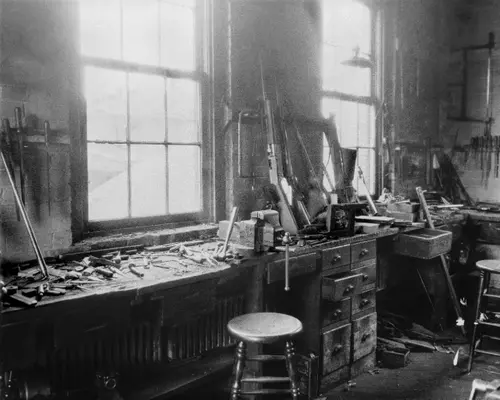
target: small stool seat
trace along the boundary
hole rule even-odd
[[[290,338],[302,332],[302,323],[296,318],[285,314],[268,312],[246,314],[233,318],[228,324],[228,330],[232,336],[241,341],[257,343],[272,343],[283,339]]]
[[[492,273],[496,273],[500,274],[500,260],[481,260],[483,261],[479,261],[476,263],[476,267],[481,270],[487,271]]]
[[[500,274],[500,260],[482,260],[475,263],[480,275],[477,299],[475,311],[475,317],[471,343],[470,345],[468,365],[468,372],[471,372],[474,357],[476,353],[481,354],[485,354],[500,357],[500,352],[488,350],[482,348],[482,339],[485,337],[493,340],[500,341],[500,337],[487,335],[482,332],[484,326],[488,326],[490,328],[500,329],[500,323],[492,320],[486,320],[482,317],[487,310],[487,304],[488,298],[500,298],[497,294],[496,296],[489,287],[491,274]]]
[[[267,312],[240,315],[230,320],[227,326],[229,333],[238,340],[236,350],[230,399],[237,400],[242,396],[269,394],[289,394],[293,400],[299,400],[299,382],[294,360],[295,350],[292,338],[302,332],[303,327],[301,321],[296,318],[286,314]],[[285,361],[288,377],[273,377],[269,376],[251,377],[243,377],[247,358],[246,351],[247,343],[270,344],[281,340],[285,342],[284,355],[258,355],[247,360],[258,362],[281,360]],[[278,384],[288,383],[290,388],[264,388],[256,390],[243,390],[241,385],[246,383],[257,384]]]

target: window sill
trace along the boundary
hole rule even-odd
[[[75,253],[112,248],[144,245],[145,246],[150,246],[183,241],[187,241],[201,239],[216,236],[219,224],[203,224],[167,229],[160,229],[143,231],[131,233],[124,233],[105,236],[95,237],[88,238],[76,243],[72,246],[64,251],[65,254],[71,253]]]

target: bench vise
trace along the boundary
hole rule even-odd
[[[279,213],[273,210],[252,211],[250,220],[244,220],[235,223],[231,237],[231,242],[244,246],[251,247],[254,251],[258,253],[267,251],[271,248],[282,245],[282,241],[284,236],[284,231],[279,222]],[[229,221],[225,220],[219,222],[218,238],[224,238],[229,228]]]

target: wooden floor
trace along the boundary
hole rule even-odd
[[[372,400],[381,399],[388,400],[392,399],[397,400],[413,399],[417,400],[468,400],[473,379],[477,378],[485,380],[500,379],[500,358],[485,356],[477,357],[470,374],[464,374],[463,369],[467,360],[465,356],[460,359],[459,368],[452,365],[453,359],[453,354],[436,353],[410,353],[410,364],[404,368],[391,370],[387,369],[377,369],[364,374],[354,380],[355,386],[346,391],[346,385],[340,386],[327,394],[327,400]]]

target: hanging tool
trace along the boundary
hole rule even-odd
[[[44,137],[46,156],[46,173],[47,189],[47,193],[48,209],[49,217],[51,214],[51,185],[50,178],[51,158],[49,146],[49,141],[50,125],[49,121],[44,121]]]
[[[0,155],[9,181],[13,191],[16,203],[18,207],[27,230],[38,262],[43,279],[48,279],[49,276],[47,266],[45,262],[44,257],[37,240],[32,226],[25,208],[23,203],[18,193],[12,176],[12,172],[9,168],[4,151],[4,147],[0,147]]]
[[[25,180],[24,157],[24,131],[22,121],[22,112],[20,107],[15,107],[15,116],[17,127],[18,154],[19,159],[20,177],[20,181],[21,197],[23,205],[26,205]]]
[[[486,149],[486,155],[485,182],[485,188],[487,188],[489,179],[490,178],[492,161],[493,147],[493,139],[491,135],[485,137]]]
[[[290,247],[289,249],[291,242],[290,234],[289,232],[285,232],[283,240],[283,245],[285,245],[285,285],[284,290],[286,291],[290,291],[289,279],[289,275],[290,251]]]
[[[462,334],[466,335],[465,329],[463,323],[463,319],[459,301],[456,294],[448,269],[446,260],[444,255],[440,255],[440,265],[446,280],[451,300],[457,316],[457,326],[459,326],[461,330]],[[417,187],[416,191],[426,219],[428,224],[431,229],[435,229],[431,214],[428,207],[424,194],[424,192],[421,187]]]
[[[499,178],[500,160],[500,136],[495,136],[495,149],[496,155],[495,160],[495,178]]]
[[[7,153],[6,155],[9,166],[9,168],[12,173],[12,178],[16,188],[15,175],[15,168],[12,156],[13,149],[12,144],[12,132],[10,127],[10,123],[9,119],[5,118],[2,120],[3,140],[3,144],[5,147]],[[21,219],[20,213],[18,208],[16,207],[17,220],[20,221]]]
[[[290,203],[283,188],[282,183],[284,175],[279,143],[277,141],[277,135],[275,127],[275,120],[273,111],[271,105],[271,101],[268,99],[264,81],[264,73],[262,57],[260,57],[261,80],[263,104],[263,125],[266,130],[268,153],[269,169],[270,183],[275,186],[279,199],[278,205],[280,216],[280,223],[283,228],[293,234],[297,234],[298,230],[298,225],[295,217],[292,211]]]
[[[360,166],[358,164],[358,172],[359,178],[362,181],[366,191],[366,195],[369,207],[371,211],[372,215],[376,216],[378,213],[377,209],[371,196],[369,188],[365,180],[365,178],[362,170]]]

